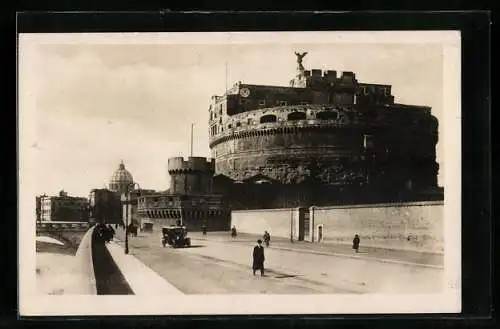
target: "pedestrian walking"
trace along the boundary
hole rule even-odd
[[[353,245],[352,247],[355,251],[357,254],[359,251],[359,249],[360,239],[358,234],[356,234],[353,240]]]
[[[265,262],[264,248],[262,245],[262,240],[259,239],[257,242],[257,246],[254,247],[253,252],[253,275],[255,275],[257,270],[260,270],[261,276],[264,276],[264,260]]]
[[[108,224],[107,231],[107,242],[108,242],[112,241],[116,232],[115,231],[110,224],[109,226]]]
[[[238,235],[237,234],[236,228],[234,225],[231,230],[231,237],[234,238]]]
[[[270,242],[270,235],[267,230],[266,232],[265,230],[264,237],[263,235],[264,242],[267,248],[268,246],[269,248]]]
[[[204,223],[202,226],[202,230],[203,236],[206,236],[207,234],[207,227]]]

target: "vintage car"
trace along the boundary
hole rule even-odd
[[[141,231],[144,232],[153,232],[153,227],[154,225],[152,221],[143,220],[141,223]]]
[[[162,227],[162,237],[161,241],[164,248],[169,245],[175,248],[180,247],[187,247],[191,246],[191,239],[187,236],[187,232],[186,227],[182,226],[173,226],[169,227]]]

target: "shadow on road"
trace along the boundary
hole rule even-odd
[[[203,245],[192,245],[188,247],[178,247],[166,246],[163,248],[176,249],[181,250],[185,249],[198,248],[204,248],[207,246]],[[141,248],[138,248],[134,246],[134,248],[139,249]],[[150,247],[144,247],[146,249]]]

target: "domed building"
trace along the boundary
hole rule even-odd
[[[125,169],[125,165],[124,165],[123,161],[122,161],[119,166],[119,167],[113,174],[110,181],[109,188],[111,191],[116,192],[122,193],[127,192],[127,190],[130,185],[134,183],[133,177],[129,171]]]

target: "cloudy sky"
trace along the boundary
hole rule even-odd
[[[31,159],[36,163],[35,178],[36,193],[54,194],[63,189],[73,195],[87,196],[90,189],[106,186],[112,174],[122,160],[141,187],[162,190],[168,188],[169,182],[166,165],[170,156],[189,156],[191,123],[194,122],[194,152],[196,156],[209,156],[207,120],[210,96],[224,93],[226,82],[225,62],[228,64],[228,82],[230,86],[237,81],[256,84],[285,85],[294,76],[296,65],[295,51],[309,51],[303,63],[307,70],[313,68],[353,71],[360,82],[390,84],[397,102],[431,106],[433,114],[441,119],[443,105],[442,48],[438,43],[314,43],[303,39],[298,42],[267,43],[226,41],[198,44],[191,42],[162,43],[147,34],[138,34],[133,37],[141,43],[94,42],[87,35],[86,42],[78,42],[78,37],[56,42],[37,42],[33,36],[26,42],[20,41],[19,83],[20,117],[33,119],[32,129],[20,130],[20,134],[34,136],[34,142],[30,144]],[[441,142],[438,146],[438,161],[442,164]]]

